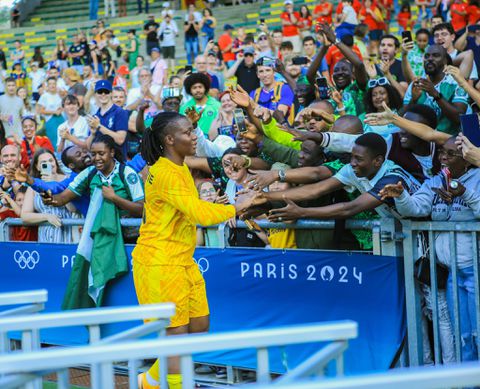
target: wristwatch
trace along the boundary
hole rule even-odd
[[[286,175],[285,170],[278,170],[278,174],[279,180],[281,183],[284,183],[286,179]]]

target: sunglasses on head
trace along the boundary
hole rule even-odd
[[[102,95],[107,95],[111,93],[111,91],[104,89],[100,89],[102,90],[99,90],[95,93]]]
[[[382,77],[377,79],[372,79],[368,81],[368,88],[374,88],[378,86],[383,86],[389,84],[389,82],[386,77]]]

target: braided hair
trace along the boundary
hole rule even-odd
[[[146,129],[141,144],[141,156],[146,161],[149,166],[153,165],[161,156],[164,156],[165,148],[165,137],[175,131],[177,127],[177,122],[181,119],[187,120],[184,116],[176,112],[161,112],[155,116],[151,125],[151,126]]]

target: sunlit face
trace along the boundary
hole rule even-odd
[[[201,83],[195,83],[191,88],[190,93],[195,100],[200,100],[205,96],[206,92],[205,86]]]
[[[69,116],[73,116],[77,114],[79,110],[79,105],[75,102],[69,101],[71,100],[66,100],[64,106],[64,112]]]
[[[434,43],[442,46],[447,50],[448,50],[453,47],[453,43],[455,39],[455,35],[450,33],[449,31],[445,29],[440,29],[442,30],[435,31],[434,34]]]
[[[350,164],[356,176],[361,178],[362,177],[373,178],[382,164],[384,159],[379,156],[372,157],[369,151],[366,147],[355,144],[352,150],[351,155]]]
[[[206,58],[202,55],[198,56],[197,56],[195,60],[195,68],[199,73],[203,73],[207,71],[207,63]]]
[[[29,119],[27,119],[23,121],[22,128],[24,135],[27,140],[31,140],[35,135],[36,129],[36,125],[34,121]]]
[[[136,66],[140,68],[144,66],[144,61],[143,57],[138,56],[136,59]]]
[[[180,78],[178,77],[173,77],[170,84],[171,87],[181,89],[182,87],[182,83]]]
[[[55,94],[57,90],[57,81],[55,80],[49,80],[47,83],[47,91],[52,94]]]
[[[233,111],[236,106],[234,102],[232,101],[229,93],[227,93],[221,97],[221,107],[223,111],[229,113]]]
[[[7,94],[11,96],[15,95],[16,91],[16,83],[14,81],[10,81],[6,83],[6,88]]]
[[[124,91],[114,90],[112,92],[112,102],[116,105],[120,107],[123,107],[125,103],[126,99],[126,96]]]
[[[301,72],[301,65],[294,65],[292,61],[290,60],[285,64],[287,73],[292,77],[295,78],[299,76]]]
[[[396,48],[394,39],[390,38],[384,38],[380,43],[379,49],[380,57],[383,59],[388,60],[392,60],[395,56],[396,52]]]
[[[2,149],[1,154],[1,163],[10,167],[18,167],[20,163],[20,156],[18,148],[12,145],[7,145]]]
[[[27,91],[26,89],[22,87],[17,90],[17,96],[23,100],[27,97]]]
[[[429,38],[427,34],[417,34],[416,37],[416,43],[419,48],[419,49],[423,50],[427,47],[429,42]]]
[[[96,95],[97,100],[100,105],[106,105],[110,103],[111,101],[111,91],[110,91],[106,89],[101,89],[97,91],[95,95]]]
[[[258,66],[257,69],[257,75],[260,81],[265,85],[271,85],[274,81],[274,72],[273,68],[266,66]]]
[[[45,163],[49,164],[52,168],[52,174],[57,174],[57,166],[54,156],[49,153],[42,153],[38,158],[36,167],[38,171],[41,171],[41,167],[43,163]]]
[[[274,31],[272,38],[275,45],[280,46],[280,45],[282,42],[283,38],[283,34],[281,32],[277,31],[275,33]]]
[[[139,80],[141,85],[149,85],[151,81],[151,74],[148,70],[142,69],[139,73]]]
[[[15,201],[17,205],[21,208],[23,207],[23,206],[25,195],[24,193],[18,192],[15,196]]]
[[[214,202],[215,201],[217,197],[216,190],[212,183],[210,182],[205,182],[200,185],[199,190],[199,195],[200,199],[206,201],[210,202]]]
[[[91,157],[94,165],[101,173],[106,173],[110,172],[113,167],[114,163],[114,154],[116,153],[105,144],[101,142],[93,143],[90,150],[91,152]]]
[[[310,58],[314,56],[315,55],[316,47],[314,42],[310,40],[307,40],[309,41],[304,42],[303,46],[304,50],[306,56]]]
[[[378,86],[372,89],[372,103],[376,111],[383,111],[383,107],[382,103],[386,102],[385,103],[389,106],[389,101],[387,89],[382,86]]]

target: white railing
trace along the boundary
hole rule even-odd
[[[6,375],[0,383],[0,387],[7,389],[13,387],[7,380],[32,380],[55,370],[59,375],[59,389],[68,388],[67,368],[82,365],[99,366],[92,370],[92,389],[114,389],[113,361],[136,361],[147,358],[165,358],[173,356],[179,356],[184,389],[192,389],[194,385],[194,375],[192,355],[206,352],[255,348],[257,352],[257,383],[266,384],[271,382],[268,351],[268,347],[320,342],[331,342],[319,350],[332,344],[342,344],[342,349],[346,348],[348,341],[358,336],[357,323],[350,321],[342,321],[296,326],[226,333],[192,335],[168,337],[160,339],[99,345],[95,344],[83,347],[50,349],[0,356],[0,374]],[[339,349],[324,353],[323,358],[318,358],[318,365],[324,366],[333,359],[336,359],[338,372],[343,372],[342,350]],[[130,381],[130,388],[137,388],[135,371],[129,369]],[[166,369],[159,368],[162,381],[166,381]],[[323,375],[323,371],[317,370],[316,375]]]

